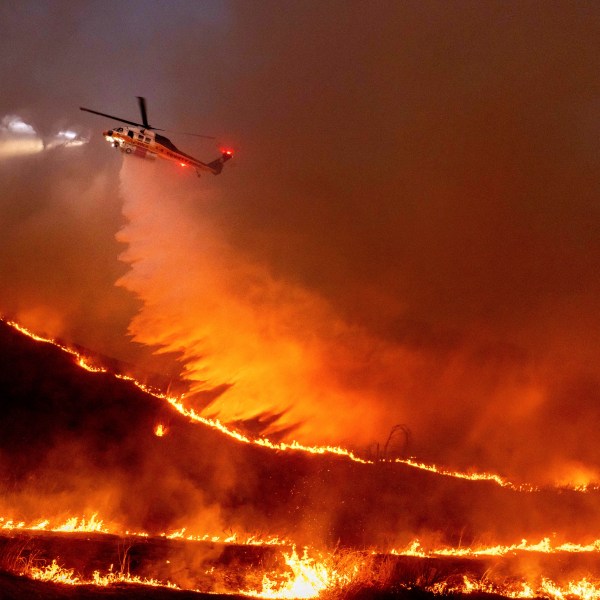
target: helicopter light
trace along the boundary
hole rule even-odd
[[[186,163],[182,163],[184,162],[180,163],[180,164],[182,167],[186,167],[187,166]]]
[[[228,155],[226,156],[232,157],[233,155],[233,151],[230,149],[222,149],[221,151],[223,155]]]

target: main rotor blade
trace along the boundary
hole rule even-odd
[[[174,133],[178,135],[185,135],[214,140],[217,139],[215,138],[217,137],[200,134],[185,132],[180,132],[168,130],[169,132]]]
[[[150,128],[143,124],[127,120],[111,115],[93,110],[88,108],[80,107],[80,110],[88,112],[113,119],[124,123],[136,126]]]
[[[137,97],[138,99],[141,114],[142,118],[143,126],[148,129],[152,129],[148,122],[147,115],[145,98],[143,97]]]
[[[140,109],[143,123],[134,122],[132,121],[123,119],[119,117],[87,108],[80,107],[80,110],[113,119],[117,121],[131,125],[142,127],[146,129],[158,131],[166,131],[163,129],[150,126],[147,120],[147,115],[145,101],[144,97],[137,97],[139,102]],[[172,133],[197,137],[201,138],[214,140],[217,137],[200,134],[185,132],[179,132],[168,130]]]

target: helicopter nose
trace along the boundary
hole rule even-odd
[[[110,130],[103,132],[103,136],[112,136],[113,132],[113,130]]]

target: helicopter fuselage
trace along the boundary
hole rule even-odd
[[[233,154],[231,150],[223,150],[220,157],[208,163],[203,162],[181,151],[165,136],[156,133],[155,128],[149,125],[147,117],[145,100],[142,96],[138,98],[141,115],[141,123],[120,118],[112,115],[87,108],[80,107],[81,110],[101,116],[116,120],[127,125],[113,128],[103,132],[104,138],[115,147],[126,154],[144,158],[154,159],[158,157],[178,164],[183,167],[193,167],[199,176],[202,172],[209,172],[215,175],[221,173],[224,163],[232,158]],[[198,137],[210,137],[200,135]]]
[[[133,127],[117,127],[117,128],[103,132],[105,139],[115,147],[121,150],[122,152],[142,158],[154,159],[158,157],[174,162],[178,163],[182,166],[193,166],[197,168],[205,165],[204,164],[178,150],[168,139],[163,136],[158,136],[154,131]],[[161,139],[158,142],[156,138]]]

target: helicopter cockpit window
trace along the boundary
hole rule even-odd
[[[121,127],[118,128],[114,131],[121,132],[123,131],[123,128]]]
[[[127,134],[129,137],[133,139],[134,135],[132,131],[128,131]]]
[[[150,141],[151,141],[149,137],[146,137],[145,140],[146,143],[150,143]]]
[[[138,135],[138,139],[142,141],[143,141],[144,137],[143,135],[139,134]]]

